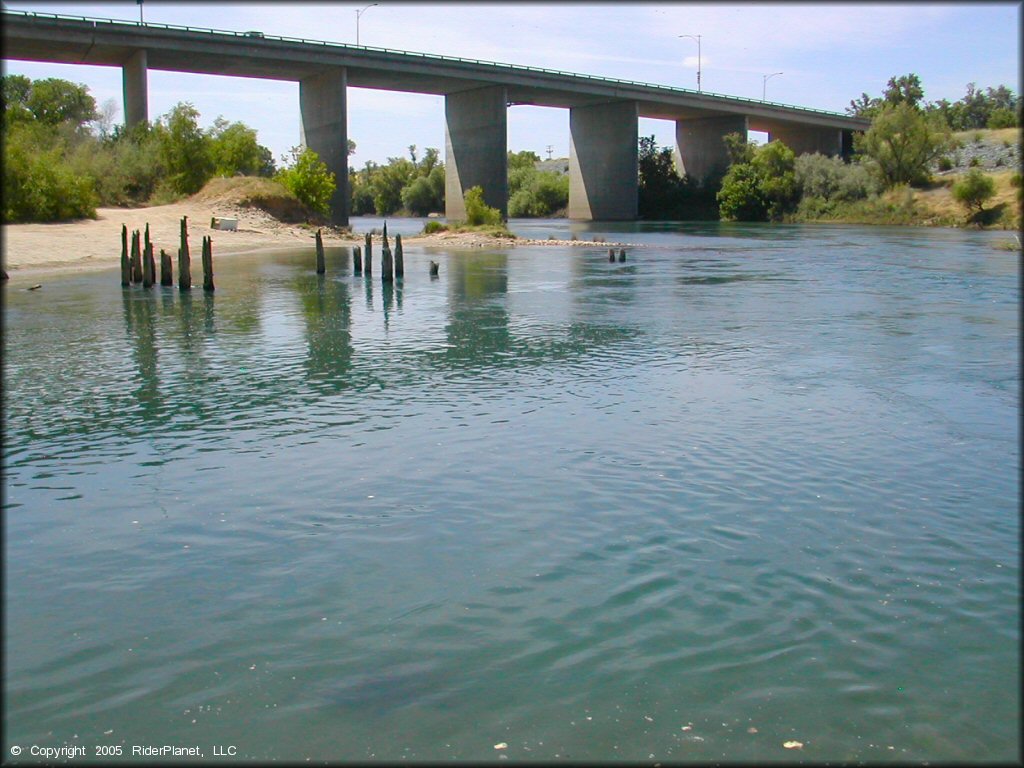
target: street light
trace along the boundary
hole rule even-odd
[[[355,10],[356,16],[356,45],[359,46],[359,24],[360,16],[367,10],[372,7],[379,5],[378,3],[373,3],[368,5],[360,10]]]
[[[678,38],[686,38],[695,39],[698,45],[698,56],[697,79],[697,85],[698,91],[701,91],[701,35],[679,35]]]
[[[783,75],[783,71],[770,74],[763,76],[763,84],[762,101],[765,102],[766,86],[767,80],[777,75]]]

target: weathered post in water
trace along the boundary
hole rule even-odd
[[[626,260],[626,253],[624,249],[620,249],[618,260],[620,262],[625,262]]]
[[[432,277],[438,277],[439,273],[439,264],[431,259],[429,266],[429,275]]]
[[[366,255],[365,253],[364,273],[368,278],[372,273],[372,239],[370,233],[365,233],[365,247]]]
[[[385,237],[382,247],[381,265],[382,275],[382,282],[393,282],[393,260],[391,250]]]
[[[215,290],[214,281],[212,253],[212,236],[203,238],[203,257],[204,291],[211,292]]]
[[[170,254],[167,254],[165,250],[161,249],[160,253],[161,265],[161,286],[173,286],[173,273],[172,260]]]
[[[322,230],[318,229],[315,236],[316,250],[316,270],[317,274],[325,274],[325,257],[321,231]]]
[[[190,259],[187,236],[187,216],[183,216],[181,220],[180,229],[180,243],[178,255],[179,287],[180,291],[187,291],[191,289],[191,278]]]
[[[394,273],[396,278],[400,278],[404,276],[404,260],[402,243],[400,234],[395,234],[395,241],[394,266]]]
[[[612,248],[608,250],[608,258],[609,262],[615,262],[616,259],[615,254],[615,250]]]
[[[354,275],[361,275],[362,271],[362,267],[361,250],[359,246],[354,246],[352,250],[353,260],[353,271]]]
[[[122,287],[126,287],[130,285],[131,279],[131,270],[129,258],[127,226],[123,224],[121,234],[121,283]]]
[[[142,263],[143,277],[142,283],[144,288],[148,289],[152,287],[155,281],[155,272],[153,267],[152,252],[152,243],[146,242],[143,251]]]
[[[131,257],[132,283],[141,283],[143,279],[142,258],[140,240],[140,231],[134,230],[132,234]]]

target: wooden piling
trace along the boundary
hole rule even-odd
[[[204,291],[211,292],[215,290],[214,282],[212,248],[212,236],[210,237],[204,237],[203,244],[203,267],[204,283],[203,287]]]
[[[393,282],[393,262],[392,253],[390,248],[385,240],[382,246],[381,266],[382,274],[382,282]]]
[[[325,274],[325,256],[321,230],[318,229],[315,236],[316,248],[316,270],[317,274]]]
[[[395,241],[394,264],[394,274],[396,278],[400,278],[404,276],[404,263],[403,248],[400,234],[395,234]]]
[[[354,275],[361,275],[362,271],[362,265],[361,250],[359,246],[354,246],[352,250],[353,260],[353,269]]]
[[[609,262],[615,262],[616,258],[615,255],[615,251],[612,247],[608,251],[608,258]]]
[[[144,288],[148,289],[152,287],[155,281],[155,273],[153,268],[152,253],[152,244],[147,242],[143,248],[142,265],[142,270],[143,276],[142,283]]]
[[[127,226],[123,224],[121,234],[121,283],[122,287],[126,287],[130,285],[131,281],[131,269],[129,257]]]
[[[439,273],[439,264],[431,260],[429,267],[429,273],[431,277],[437,277]]]
[[[165,250],[161,248],[160,252],[161,268],[161,286],[173,286],[173,275],[172,260],[170,254],[167,254]]]
[[[625,262],[626,260],[626,253],[624,249],[620,249],[619,254],[618,261],[621,262]]]
[[[181,220],[180,229],[180,243],[178,255],[179,289],[182,291],[190,291],[192,282],[191,277],[190,258],[188,246],[187,233],[187,216],[183,216]]]
[[[372,239],[370,233],[365,233],[365,261],[363,266],[365,275],[368,277],[372,274]]]
[[[132,283],[141,283],[143,280],[142,257],[140,241],[140,233],[137,229],[132,232],[131,257]]]

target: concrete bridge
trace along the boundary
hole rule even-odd
[[[126,124],[148,120],[147,73],[149,69],[293,81],[299,83],[302,143],[316,151],[340,182],[332,203],[336,224],[348,224],[347,87],[354,87],[444,95],[446,123],[446,217],[464,219],[463,191],[481,185],[486,202],[507,214],[507,108],[519,104],[570,109],[570,175],[569,218],[580,220],[629,220],[637,218],[638,117],[675,120],[678,158],[685,173],[700,180],[728,165],[722,137],[729,132],[763,131],[799,153],[848,154],[853,132],[867,130],[869,121],[840,114],[655,85],[511,65],[310,40],[152,24],[4,11],[2,17],[3,56],[8,59],[122,67]]]

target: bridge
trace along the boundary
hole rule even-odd
[[[441,95],[445,97],[446,216],[451,220],[466,218],[462,193],[474,186],[482,186],[487,203],[507,214],[507,108],[517,105],[556,107],[570,110],[569,218],[580,220],[631,220],[637,217],[638,117],[674,120],[680,170],[699,180],[725,169],[728,161],[722,137],[732,132],[762,131],[799,153],[849,154],[853,132],[867,130],[869,121],[841,114],[671,87],[499,63],[261,34],[3,10],[0,15],[5,59],[121,67],[127,125],[148,120],[147,73],[149,69],[299,82],[302,143],[316,151],[340,182],[332,202],[336,224],[348,224],[347,87],[354,87]]]

